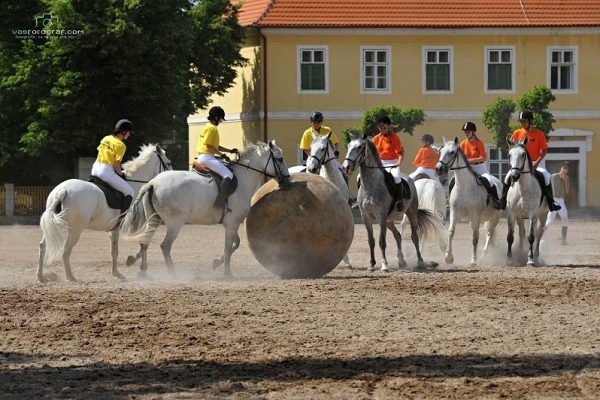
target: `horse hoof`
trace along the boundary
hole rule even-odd
[[[128,256],[126,262],[126,266],[130,266],[134,265],[137,260],[134,256]]]
[[[371,273],[375,272],[374,271],[374,268],[373,267],[369,267],[368,269],[367,267],[367,271]]]
[[[531,267],[535,267],[536,265],[536,263],[535,262],[530,260],[530,261],[527,262],[527,266]]]
[[[212,264],[212,266],[213,270],[217,268],[221,265],[222,265],[224,261],[222,256],[219,258],[214,258]]]
[[[469,265],[469,267],[473,268],[477,266],[477,263],[475,262],[471,262]]]
[[[121,281],[126,281],[125,275],[124,277],[121,273],[116,272],[118,273],[114,273],[113,276]]]
[[[398,264],[398,268],[401,269],[406,269],[407,265],[406,261],[402,260],[404,261],[399,261]]]
[[[447,264],[452,264],[454,260],[452,255],[447,255],[445,258],[446,265]]]
[[[150,280],[145,270],[140,270],[136,275],[137,279],[140,280]]]
[[[381,272],[385,273],[389,273],[389,268],[383,268],[382,267]]]

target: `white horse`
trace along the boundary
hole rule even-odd
[[[496,227],[500,217],[500,210],[494,208],[492,203],[488,198],[487,190],[479,180],[484,178],[479,178],[472,169],[464,153],[458,144],[458,139],[456,136],[452,142],[444,140],[444,144],[440,150],[440,158],[436,166],[436,172],[440,175],[447,174],[449,170],[454,170],[455,186],[449,197],[450,214],[448,232],[448,239],[445,260],[448,265],[454,261],[452,242],[455,231],[457,217],[465,218],[470,221],[472,232],[472,254],[470,266],[477,266],[477,249],[479,238],[479,230],[481,222],[485,222],[486,240],[482,256],[486,254],[489,245],[493,240]],[[497,178],[493,177],[496,190],[500,190],[502,184]]]
[[[507,193],[507,215],[508,231],[507,238],[508,248],[507,255],[509,262],[512,262],[512,246],[514,239],[514,228],[515,220],[519,227],[519,246],[522,250],[525,234],[524,219],[529,219],[529,232],[528,236],[529,248],[527,265],[534,266],[539,262],[539,251],[540,241],[543,234],[548,212],[548,205],[544,199],[539,181],[532,174],[535,170],[525,147],[528,139],[526,137],[523,141],[515,142],[507,140],[510,149],[509,154],[510,170],[506,177],[506,182],[512,183]]]
[[[419,209],[427,210],[431,212],[442,220],[446,219],[446,197],[443,186],[441,184],[437,179],[431,179],[425,178],[415,180],[414,183],[418,196],[419,205]],[[439,247],[444,251],[446,247],[446,239],[445,235],[438,235]],[[408,219],[405,213],[402,219],[400,232],[403,232],[408,220]],[[420,242],[421,250],[426,239],[425,237]]]
[[[343,165],[344,170],[350,175],[356,167],[359,167],[361,180],[358,192],[357,201],[368,236],[368,242],[370,249],[370,265],[368,270],[372,272],[376,263],[374,253],[375,240],[373,233],[373,223],[380,225],[379,244],[382,256],[381,272],[389,272],[386,254],[386,228],[392,231],[398,247],[397,255],[399,268],[405,268],[406,264],[401,246],[401,234],[394,224],[394,218],[399,216],[395,206],[395,200],[388,189],[386,182],[388,172],[384,168],[377,150],[372,141],[366,137],[351,133],[347,155]],[[442,221],[429,211],[418,208],[418,196],[413,181],[407,176],[402,177],[408,183],[410,190],[410,199],[404,199],[402,213],[406,213],[411,225],[411,238],[417,254],[417,269],[422,269],[426,267],[421,254],[419,244],[420,237],[427,236],[428,232],[440,231],[444,229]]]
[[[119,233],[117,224],[121,210],[109,208],[103,191],[93,183],[75,179],[71,179],[61,183],[52,190],[47,199],[46,208],[40,219],[40,226],[43,234],[39,249],[39,263],[37,273],[38,280],[44,283],[43,268],[62,255],[66,277],[70,281],[75,281],[70,264],[70,256],[73,248],[78,241],[82,232],[86,229],[100,231],[110,231],[111,239],[112,271],[113,276],[124,279],[117,269],[118,245]],[[166,157],[164,149],[157,145],[143,145],[138,157],[123,164],[123,168],[128,181],[132,182],[133,189],[137,192],[142,185],[161,172],[172,169],[170,160]]]
[[[348,186],[337,164],[333,144],[330,139],[331,133],[327,134],[329,135],[316,137],[311,144],[311,153],[307,160],[306,165],[307,171],[314,174],[319,173],[319,175],[333,183],[340,191],[347,204],[350,199],[350,194]],[[351,269],[352,266],[346,253],[343,258],[343,266]]]
[[[232,211],[224,214],[222,210],[212,207],[218,193],[218,188],[213,178],[209,178],[192,171],[169,171],[158,176],[142,187],[130,210],[122,222],[120,230],[124,238],[139,240],[141,244],[140,251],[128,265],[141,257],[142,261],[140,268],[143,275],[147,269],[147,251],[148,245],[158,226],[163,222],[166,226],[166,236],[160,245],[168,270],[174,272],[173,262],[170,253],[172,245],[184,224],[216,225],[222,222],[225,228],[225,237],[224,254],[214,267],[223,262],[225,276],[232,277],[230,270],[230,261],[232,253],[238,248],[240,241],[238,228],[249,212],[251,204],[251,198],[262,182],[263,176],[274,177],[285,186],[289,181],[289,173],[283,158],[281,149],[272,140],[269,144],[263,143],[249,146],[239,154],[239,160],[231,162],[231,168],[238,181],[237,189],[229,196],[228,205]]]

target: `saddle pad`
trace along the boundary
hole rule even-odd
[[[116,209],[120,210],[123,198],[123,194],[98,177],[90,176],[88,181],[94,184],[102,190],[104,194],[109,208]]]
[[[218,174],[209,169],[207,172],[193,168],[194,172],[195,172],[201,176],[211,180],[215,181],[218,189],[220,188],[223,178]],[[232,183],[229,186],[229,193],[227,193],[227,197],[236,191],[238,184],[238,180],[236,175],[233,175]],[[228,167],[230,170],[232,169]]]

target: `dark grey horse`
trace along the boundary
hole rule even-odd
[[[384,273],[389,271],[385,253],[386,247],[386,227],[392,232],[397,243],[398,268],[406,268],[406,264],[401,246],[401,234],[395,226],[394,220],[402,218],[402,213],[406,214],[410,222],[411,228],[411,238],[415,248],[418,260],[417,269],[424,269],[425,265],[419,247],[419,239],[434,233],[441,234],[445,229],[442,219],[427,210],[418,209],[418,196],[413,180],[406,175],[402,178],[408,182],[410,190],[410,199],[403,200],[403,210],[400,214],[393,205],[395,200],[388,189],[385,176],[387,172],[384,168],[376,148],[372,141],[365,136],[351,134],[346,158],[343,163],[343,167],[346,173],[351,174],[358,166],[360,171],[360,185],[357,197],[357,203],[360,209],[363,222],[367,230],[370,250],[370,264],[369,271],[373,271],[375,266],[373,224],[376,223],[380,225],[379,245],[382,253],[382,264],[381,269]]]

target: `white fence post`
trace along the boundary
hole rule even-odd
[[[6,183],[4,184],[5,194],[5,216],[10,217],[14,216],[15,205],[14,196],[14,184],[10,183]]]

